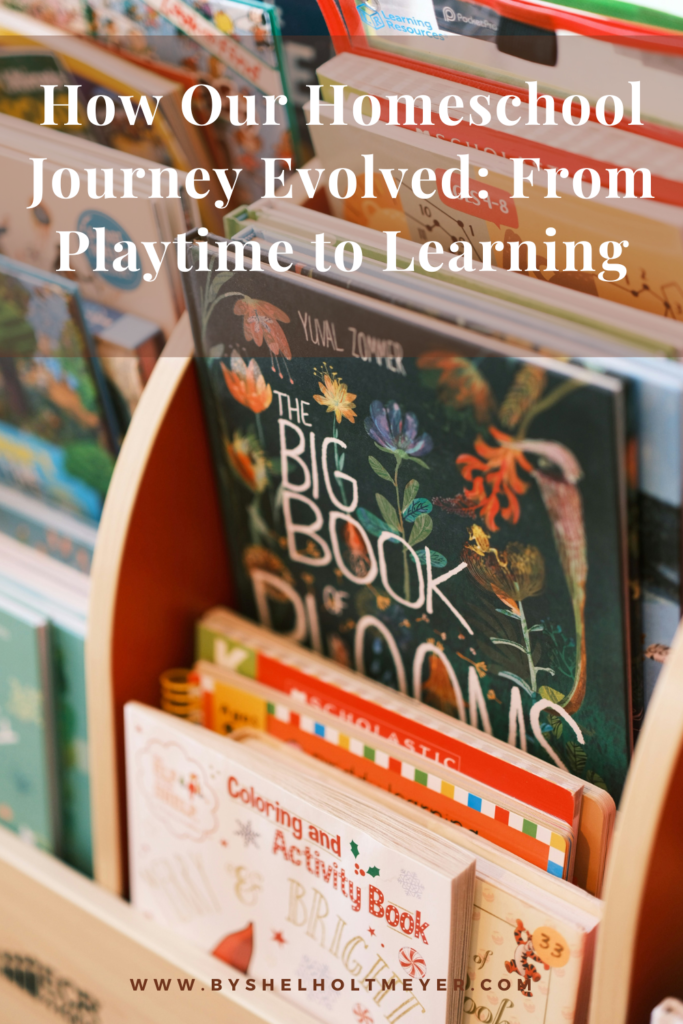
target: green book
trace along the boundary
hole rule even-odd
[[[18,601],[49,620],[49,652],[54,697],[59,796],[61,813],[62,859],[87,875],[92,876],[92,848],[86,692],[84,651],[86,631],[86,619],[74,610],[61,607],[46,595],[37,593],[0,575],[0,597]]]
[[[45,616],[7,597],[0,595],[0,821],[30,843],[54,853],[60,850],[60,821],[56,764],[55,721],[49,663],[49,626]]]

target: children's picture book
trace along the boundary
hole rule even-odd
[[[162,76],[130,64],[118,56],[104,51],[91,40],[67,32],[2,5],[0,9],[0,35],[4,60],[11,60],[10,68],[19,70],[18,75],[8,74],[0,79],[0,89],[5,82],[10,84],[9,102],[0,98],[3,112],[30,118],[40,125],[45,121],[43,89],[30,72],[36,65],[36,53],[48,72],[47,84],[80,86],[79,97],[82,104],[78,120],[88,125],[85,109],[89,100],[96,95],[108,95],[117,106],[116,116],[99,126],[89,125],[88,137],[108,146],[166,165],[188,168],[193,165],[192,153],[187,145],[192,127],[183,120],[180,107],[181,95],[178,85]],[[128,94],[136,105],[143,96],[161,95],[160,109],[151,126],[141,118],[131,125],[119,103],[118,96]],[[57,128],[68,118],[54,118]],[[61,71],[62,81],[55,77]]]
[[[474,5],[467,0],[391,0],[360,2],[353,0],[319,0],[338,50],[347,49],[383,62],[414,68],[453,80],[457,84],[474,85],[480,92],[528,96],[529,80],[538,82],[538,93],[549,93],[561,101],[577,93],[577,68],[581,68],[580,91],[594,107],[601,96],[615,93],[626,98],[625,108],[629,109],[630,81],[641,81],[641,105],[644,127],[635,130],[646,136],[663,125],[671,138],[670,128],[675,126],[679,146],[683,119],[676,103],[677,79],[677,56],[681,50],[678,34],[682,20],[675,0],[656,0],[651,4],[632,4],[624,0],[591,0],[568,3],[529,3],[517,0],[502,8],[492,0],[478,0]],[[666,52],[673,60],[652,59],[652,52]],[[637,146],[638,133],[630,135]]]
[[[236,106],[236,118],[218,117],[214,131],[227,150],[232,166],[241,172],[236,189],[243,201],[252,201],[264,194],[263,157],[299,157],[298,129],[290,91],[275,5],[244,0],[212,0],[208,3],[180,0],[169,3],[159,0],[91,0],[88,4],[91,30],[96,37],[109,45],[155,62],[160,69],[169,64],[199,74],[202,80],[216,89]],[[287,108],[278,107],[274,124],[262,124],[266,119],[265,95],[285,95],[289,100]],[[244,124],[249,96],[258,110],[257,124]]]
[[[66,513],[11,487],[0,483],[0,532],[17,540],[85,573],[90,570],[97,533],[93,525],[80,517]]]
[[[88,606],[89,577],[71,566],[0,534],[0,598],[17,604],[46,621],[46,654],[49,664],[50,689],[45,728],[51,730],[50,743],[54,744],[56,762],[51,775],[51,783],[58,793],[60,849],[59,854],[67,863],[88,875],[92,874],[92,845],[90,803],[90,783],[84,652]],[[18,679],[31,667],[24,650],[21,663],[15,665],[13,671]]]
[[[250,621],[226,608],[212,608],[197,622],[196,657],[213,662],[211,691],[203,693],[202,723],[221,732],[244,726],[255,728],[276,723],[268,716],[255,715],[252,707],[236,709],[234,720],[230,716],[231,698],[218,674],[222,671],[236,672],[307,705],[306,718],[313,722],[320,711],[336,719],[342,735],[348,723],[369,733],[368,752],[379,737],[398,745],[403,751],[423,757],[431,764],[426,773],[437,776],[442,766],[450,767],[479,782],[489,785],[537,810],[561,818],[577,837],[573,881],[588,892],[599,896],[617,808],[608,792],[486,733],[461,720],[386,687]],[[476,688],[476,681],[470,676],[468,682]],[[323,744],[315,753],[328,750]]]
[[[0,573],[0,596],[20,603],[49,621],[49,656],[55,718],[55,742],[58,771],[57,780],[59,796],[61,845],[60,857],[87,875],[93,875],[92,846],[85,682],[85,649],[86,619],[51,600],[48,586],[43,593],[35,592]]]
[[[318,775],[315,762],[305,765],[296,760],[274,782],[270,755],[143,705],[128,703],[125,713],[132,902],[141,912],[183,935],[259,984],[272,984],[282,997],[330,1024],[390,1015],[455,1024],[462,1014],[472,919],[476,858],[442,837],[417,824],[408,832],[400,812],[384,807],[380,816],[370,788],[365,796],[344,791]]]
[[[460,255],[467,250],[476,262],[483,262],[483,243],[502,243],[493,262],[509,271],[525,271],[555,284],[598,296],[668,318],[683,319],[683,212],[678,205],[621,196],[617,207],[602,185],[589,205],[574,193],[571,181],[558,186],[558,203],[549,210],[546,190],[539,175],[525,189],[525,199],[514,198],[513,164],[508,158],[468,148],[471,180],[476,183],[482,170],[487,183],[484,197],[473,187],[469,198],[449,195],[447,174],[460,168],[459,154],[464,148],[449,141],[380,122],[365,125],[353,124],[350,111],[346,126],[333,125],[333,106],[321,106],[321,125],[311,125],[312,142],[324,168],[347,167],[362,180],[365,164],[362,154],[372,152],[376,168],[407,167],[392,190],[377,172],[374,198],[366,198],[360,188],[347,199],[331,199],[332,213],[383,232],[395,231],[417,242],[437,241],[446,251],[458,241]],[[429,168],[437,179],[429,201],[420,198],[412,186],[412,174],[421,167]],[[603,259],[598,252],[605,239],[625,238],[629,247],[619,248],[619,259]],[[547,261],[545,245],[552,227],[558,262]],[[528,257],[528,247],[514,248],[523,241],[533,242],[535,257]]]
[[[120,160],[112,150],[85,140],[66,143],[61,133],[0,115],[0,171],[7,187],[0,200],[0,253],[52,274],[62,265],[60,232],[79,231],[88,237],[87,249],[67,261],[83,299],[135,316],[153,319],[168,337],[182,309],[182,296],[177,290],[170,261],[155,270],[144,241],[158,252],[183,229],[181,198],[151,199],[151,171],[161,167],[144,161]],[[71,199],[58,199],[49,193],[49,180],[65,165],[76,171],[78,187]],[[98,191],[105,181],[104,168],[112,168],[112,199],[96,201],[89,196],[88,182],[94,171]],[[125,170],[128,165],[145,168],[146,176],[125,199]],[[137,258],[115,271],[116,246],[136,246]],[[45,184],[42,195],[35,194],[34,167],[41,166]],[[70,251],[77,249],[71,237]],[[68,277],[62,270],[58,278]]]
[[[494,787],[486,787],[448,766],[438,768],[426,758],[395,743],[368,734],[367,730],[349,723],[343,723],[322,711],[307,708],[304,703],[228,670],[200,661],[195,666],[193,674],[199,681],[206,709],[204,724],[226,736],[245,724],[298,747],[308,753],[427,809],[559,877],[571,879],[576,846],[572,828],[557,818],[538,811],[522,801],[515,801]]]
[[[83,320],[77,289],[70,281],[0,256],[0,482],[97,523],[114,465],[113,439],[116,423]]]
[[[47,619],[24,605],[0,594],[0,823],[16,832],[28,842],[54,853],[60,850],[60,817],[55,736],[55,713],[50,669],[48,625]]]
[[[158,324],[144,317],[122,312],[95,302],[85,301],[82,306],[86,324],[95,344],[96,350],[109,386],[119,421],[124,425],[128,425],[142,395],[143,390],[162,351],[165,343],[164,335]]]
[[[0,46],[0,112],[38,124],[44,120],[44,103],[45,95],[42,85],[54,85],[58,90],[69,84],[76,84],[75,79],[57,54],[44,49],[37,44],[20,47],[15,45],[7,46],[5,37]],[[65,121],[70,120],[66,107],[56,109],[54,120],[61,131],[71,135],[80,135],[93,140],[97,138],[97,133],[87,120],[84,107],[79,103],[79,125],[66,125]]]
[[[602,903],[573,886],[501,850],[482,837],[454,825],[431,812],[381,790],[375,794],[378,802],[405,815],[407,825],[420,824],[476,855],[476,877],[468,975],[469,982],[464,1007],[464,1019],[470,1014],[479,1019],[518,1024],[531,1013],[546,1021],[582,1022],[586,1020],[596,937],[602,913]],[[256,735],[249,728],[234,733],[235,740],[265,750],[276,765],[286,771],[294,758],[307,758],[289,743],[285,745],[262,735]],[[368,783],[331,766],[317,764],[331,783],[363,795]]]
[[[625,586],[624,432],[621,382],[559,361],[518,358],[507,348],[421,316],[290,273],[199,272],[195,264],[186,281],[191,318],[206,387],[206,404],[241,610],[388,685],[418,698],[606,788],[618,798],[629,760],[631,734]]]

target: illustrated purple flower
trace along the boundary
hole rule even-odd
[[[430,435],[426,433],[418,434],[419,428],[418,420],[413,412],[402,413],[399,404],[395,401],[391,401],[384,405],[377,399],[370,404],[370,416],[365,419],[365,430],[371,438],[380,448],[399,456],[409,456],[415,458],[430,453],[433,447],[433,441]]]

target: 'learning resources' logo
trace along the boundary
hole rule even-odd
[[[364,24],[376,31],[385,30],[393,32],[424,36],[439,36],[439,32],[435,28],[430,21],[389,13],[383,13],[379,0],[361,0],[356,6],[359,15]]]

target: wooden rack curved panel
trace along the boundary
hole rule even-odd
[[[92,569],[92,588],[86,652],[86,665],[95,879],[115,894],[126,891],[126,831],[122,708],[130,698],[159,705],[159,672],[175,665],[192,664],[194,622],[208,606],[231,601],[228,561],[195,368],[191,356],[168,353],[193,351],[187,314],[180,321],[143,394],[119,455],[104,507]]]
[[[598,944],[591,1004],[590,1024],[648,1024],[651,1010],[666,996],[683,996],[683,627],[680,627],[646,716],[627,781],[609,861],[604,892],[605,908]]]

